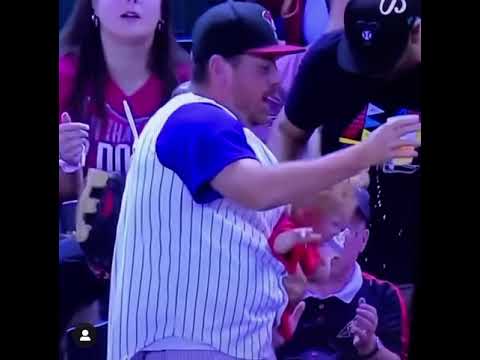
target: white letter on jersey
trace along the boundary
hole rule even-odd
[[[113,170],[113,147],[112,145],[107,143],[100,142],[98,143],[97,156],[97,168],[108,172],[112,172]]]
[[[380,11],[382,15],[388,15],[395,11],[395,13],[399,14],[403,13],[406,9],[407,7],[406,0],[391,0],[390,4],[386,10],[385,8],[385,4],[386,0],[381,0],[380,7]],[[400,6],[397,5],[398,1],[400,1]]]
[[[115,170],[113,171],[117,172],[122,173],[122,174],[127,172],[130,164],[131,152],[130,146],[126,144],[120,144],[115,147]]]
[[[131,154],[131,146],[127,144],[120,144],[114,147],[113,145],[106,143],[100,142],[98,143],[97,158],[97,168],[109,172],[115,172],[125,174],[128,170],[130,164]]]

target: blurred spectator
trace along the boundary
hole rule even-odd
[[[257,0],[260,3],[271,11],[279,28],[280,35],[287,43],[296,44],[309,44],[313,42],[326,32],[337,30],[343,27],[343,16],[345,7],[348,0]]]
[[[420,113],[421,24],[419,0],[388,2],[377,0],[350,0],[345,11],[345,30],[326,34],[310,46],[303,59],[284,108],[272,130],[269,140],[269,146],[280,160],[285,161],[300,157],[314,131],[321,128],[321,153],[325,154],[365,139],[371,131],[394,115]],[[417,252],[416,247],[420,240],[419,219],[420,157],[411,164],[397,165],[391,162],[370,171],[373,214],[371,226],[372,234],[370,245],[365,253],[364,268],[375,275],[399,284],[413,282]]]
[[[405,306],[398,289],[388,282],[381,281],[361,271],[360,265],[356,261],[359,255],[366,247],[369,235],[367,225],[370,214],[368,192],[361,188],[358,192],[358,207],[348,227],[348,234],[339,255],[332,260],[330,277],[327,282],[309,279],[304,297],[305,309],[294,333],[293,338],[278,350],[278,359],[364,359],[383,360],[406,359],[408,324]]]
[[[302,26],[304,6],[304,0],[260,0],[256,1],[271,11],[273,17],[277,20],[276,23],[279,28],[280,37],[289,44],[303,44]]]
[[[59,143],[60,147],[59,178],[61,199],[76,198],[83,181],[84,174],[90,169],[97,169],[110,173],[125,175],[128,169],[135,139],[135,134],[141,132],[148,120],[169,98],[171,92],[179,82],[188,80],[190,73],[190,63],[187,54],[178,47],[171,31],[169,1],[161,0],[138,3],[133,7],[129,2],[76,0],[72,13],[60,34],[59,82],[60,106]],[[108,285],[104,280],[96,279],[87,266],[83,252],[76,243],[73,236],[60,242],[61,310],[60,329],[61,333],[76,310],[108,290]],[[134,120],[130,126],[123,103],[125,99]],[[113,243],[113,239],[98,238],[92,239],[88,238],[88,242],[96,241]],[[82,157],[86,158],[83,164]]]
[[[316,41],[325,33],[342,29],[344,25],[344,13],[346,5],[349,0],[306,0],[304,14],[303,29],[304,39],[306,44],[310,44]]]
[[[303,20],[303,36],[306,44],[310,44],[319,38],[322,34],[326,32],[329,20],[329,0],[305,0],[305,6]]]

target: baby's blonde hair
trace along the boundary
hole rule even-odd
[[[364,171],[355,176],[339,183],[326,190],[321,191],[308,198],[297,201],[292,204],[292,213],[294,217],[299,209],[306,209],[324,214],[338,214],[347,219],[351,219],[358,206],[357,191],[357,187],[367,187],[369,183],[368,171]]]

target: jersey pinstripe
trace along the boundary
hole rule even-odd
[[[287,297],[282,284],[285,268],[272,256],[267,239],[283,211],[284,207],[258,212],[245,208],[227,199],[218,199],[206,204],[197,204],[178,175],[158,161],[155,150],[156,140],[172,113],[183,105],[198,102],[214,104],[233,116],[229,111],[211,100],[190,93],[175,97],[155,114],[142,132],[128,173],[117,231],[111,283],[108,342],[108,360],[128,359],[144,348],[166,337],[176,337],[210,345],[221,352],[243,359],[263,359],[272,355],[271,340],[273,327],[286,305]],[[245,138],[260,162],[267,167],[277,162],[267,147],[252,132],[245,128]]]

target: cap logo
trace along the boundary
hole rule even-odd
[[[406,0],[385,0],[381,0],[379,9],[381,14],[384,15],[390,15],[393,11],[397,14],[399,14],[403,13],[407,9],[407,5]],[[386,7],[386,3],[390,1],[389,5],[390,6]]]
[[[278,41],[277,31],[276,33],[276,27],[273,18],[271,14],[268,10],[264,10],[262,13],[262,17],[271,27],[273,31],[275,37]]]
[[[363,44],[367,46],[371,45],[371,43],[375,40],[375,36],[379,26],[377,22],[373,21],[374,22],[368,22],[359,20],[356,24],[357,25],[358,33],[361,37]]]
[[[372,39],[373,35],[372,31],[368,30],[366,30],[362,32],[362,36],[363,40],[368,41],[370,41]]]

